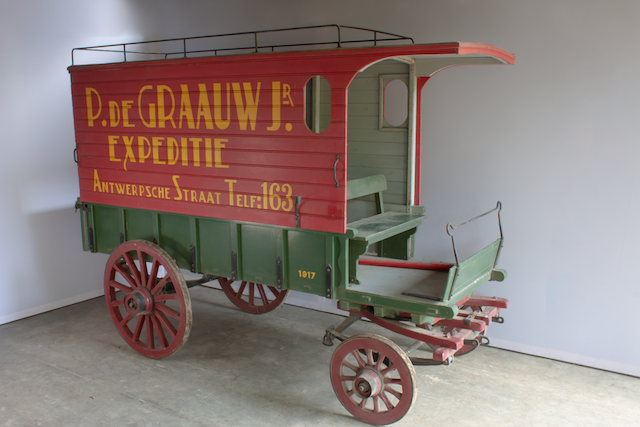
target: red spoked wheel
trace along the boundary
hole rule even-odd
[[[254,314],[264,314],[282,306],[290,293],[290,290],[278,290],[277,288],[256,283],[243,281],[234,281],[224,278],[218,278],[220,285],[231,302],[244,311]]]
[[[376,335],[366,334],[354,336],[344,342],[335,350],[330,363],[331,382],[338,399],[349,412],[362,421],[375,425],[391,424],[399,420],[411,409],[417,394],[417,383],[415,371],[408,357],[401,348],[390,340]]]
[[[132,348],[144,356],[157,359],[167,357],[178,351],[187,341],[192,323],[192,314],[190,298],[185,280],[175,261],[158,245],[144,240],[133,240],[122,244],[113,251],[107,263],[105,273],[105,296],[110,314],[119,333]]]

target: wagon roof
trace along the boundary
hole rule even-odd
[[[417,77],[428,77],[445,68],[458,65],[473,64],[513,64],[516,58],[513,54],[491,45],[477,43],[455,42],[424,44],[415,44],[412,38],[391,33],[357,27],[334,25],[288,28],[276,30],[223,34],[208,36],[161,40],[77,48],[72,50],[72,64],[75,64],[75,52],[85,52],[117,55],[112,57],[101,56],[99,65],[70,66],[70,71],[105,69],[177,64],[227,63],[232,62],[255,66],[260,62],[289,61],[293,68],[309,70],[309,64],[301,65],[305,61],[311,60],[316,64],[334,63],[334,70],[358,72],[384,59],[394,59],[414,64]],[[328,29],[337,29],[337,37],[318,42],[287,44],[266,44],[258,42],[258,36],[263,37],[267,34],[296,31],[296,41],[308,30],[318,31]],[[255,43],[239,46],[228,39],[251,36]],[[344,39],[345,31],[357,32],[357,38]],[[371,38],[359,36],[363,32]],[[204,42],[208,43],[206,48],[202,48]],[[224,41],[225,45],[220,45],[219,41]]]

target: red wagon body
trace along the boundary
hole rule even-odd
[[[187,49],[187,43],[220,36],[138,43],[136,52],[129,44],[77,49],[122,54],[122,62],[70,67],[80,189],[79,201],[85,251],[110,253],[104,279],[107,307],[119,333],[132,348],[149,358],[164,358],[178,351],[186,342],[193,322],[188,287],[216,280],[237,307],[257,315],[280,307],[292,289],[339,300],[338,306],[351,314],[340,326],[326,329],[324,344],[343,341],[331,359],[331,382],[340,401],[355,416],[374,425],[396,422],[408,412],[417,394],[414,364],[444,364],[488,341],[483,332],[509,303],[501,298],[475,296],[474,291],[487,280],[503,281],[507,273],[496,268],[501,246],[500,206],[469,221],[497,211],[500,238],[467,259],[459,261],[453,238],[454,226],[446,225],[453,244],[455,264],[407,262],[413,251],[413,236],[425,217],[420,205],[422,88],[432,75],[451,66],[471,64],[513,64],[515,56],[496,47],[472,43],[379,45],[413,40],[372,30],[373,39],[344,41],[339,34],[347,27],[331,26],[338,29],[337,49],[289,51],[294,45],[260,45],[255,32],[255,46],[244,48]],[[374,335],[347,337],[342,332],[363,317],[385,328],[416,340],[406,351],[387,339]],[[406,85],[405,99],[399,104],[407,113],[397,121],[388,114],[398,106],[387,102],[387,90],[395,80]],[[147,49],[150,43],[181,43],[181,50],[161,53]],[[180,269],[203,274],[202,280],[186,282]],[[431,357],[407,357],[422,345],[429,346]],[[131,62],[131,56],[155,59]]]

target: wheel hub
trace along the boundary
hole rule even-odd
[[[377,396],[383,390],[384,382],[381,374],[376,370],[369,367],[366,367],[359,371],[354,381],[353,388],[358,395],[363,398],[367,398]]]
[[[153,310],[154,306],[153,298],[150,291],[144,287],[139,287],[124,298],[124,305],[127,312],[133,316],[144,315],[150,314]]]

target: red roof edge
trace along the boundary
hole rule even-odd
[[[497,47],[491,45],[479,43],[459,42],[458,53],[459,55],[476,54],[481,54],[494,57],[508,64],[513,65],[516,59],[515,55]]]

